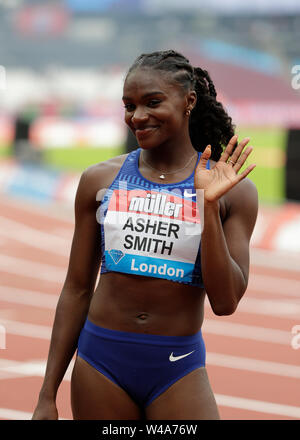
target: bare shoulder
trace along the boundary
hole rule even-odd
[[[108,188],[111,184],[117,175],[121,167],[128,155],[128,153],[111,158],[105,161],[94,164],[86,168],[83,172],[80,179],[85,181],[87,186],[89,186],[93,192],[101,189]]]
[[[111,184],[117,175],[128,154],[123,154],[105,161],[92,165],[88,167],[82,172],[79,183],[77,191],[76,199],[77,203],[83,201],[93,207],[99,199],[97,194],[105,191]]]
[[[236,185],[226,194],[226,201],[230,203],[230,205],[239,206],[244,209],[249,204],[258,206],[258,194],[257,189],[255,185],[250,178],[245,178]]]
[[[105,161],[94,164],[85,169],[84,173],[91,183],[94,179],[101,187],[106,187],[110,185],[116,176],[121,167],[125,160],[128,154],[121,154],[123,155],[116,156],[112,158]]]

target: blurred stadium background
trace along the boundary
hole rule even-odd
[[[125,151],[126,130],[123,123],[123,112],[121,100],[122,81],[126,70],[139,53],[158,49],[175,48],[188,56],[194,64],[207,68],[214,80],[221,100],[232,117],[240,137],[249,136],[254,147],[253,160],[258,165],[251,177],[257,185],[261,201],[277,203],[291,197],[287,188],[286,164],[290,129],[300,129],[300,92],[292,87],[292,67],[300,64],[299,44],[300,26],[300,8],[295,1],[254,2],[186,1],[121,0],[92,1],[64,0],[53,2],[3,0],[0,4],[1,63],[6,72],[6,86],[1,93],[0,148],[2,159],[17,154],[19,159],[38,160],[44,165],[61,170],[80,171],[89,165]],[[300,198],[299,191],[291,190],[292,198]],[[36,154],[29,154],[29,145]]]
[[[300,4],[298,0],[253,0],[249,1],[227,0],[108,0],[58,0],[54,1],[20,0],[0,0],[0,173],[1,219],[12,219],[10,212],[14,200],[20,206],[47,206],[47,212],[72,214],[74,197],[80,174],[87,166],[128,151],[134,146],[123,121],[122,91],[123,79],[127,69],[139,53],[172,48],[185,54],[194,65],[207,69],[215,83],[218,95],[232,117],[240,138],[249,136],[254,149],[251,160],[258,165],[250,176],[257,186],[260,202],[259,217],[251,245],[257,252],[254,263],[278,269],[280,264],[293,272],[292,279],[299,279],[300,269],[300,68]],[[0,418],[27,417],[22,406],[23,413],[0,411]],[[2,237],[1,256],[11,255]],[[7,267],[0,258],[0,270],[3,276]],[[0,299],[6,303],[10,301],[4,293]],[[4,322],[7,317],[4,312],[0,316]]]

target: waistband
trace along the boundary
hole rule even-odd
[[[84,330],[102,338],[126,342],[133,342],[146,344],[153,345],[168,345],[185,346],[191,344],[196,344],[202,341],[202,333],[200,329],[196,334],[185,336],[175,336],[157,335],[140,333],[128,332],[113,330],[101,327],[91,322],[90,320],[86,319],[84,326]]]

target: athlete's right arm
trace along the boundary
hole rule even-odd
[[[45,375],[39,395],[38,403],[35,409],[32,419],[57,419],[56,398],[58,388],[63,378],[67,368],[75,352],[79,335],[87,315],[90,302],[95,286],[101,258],[100,249],[100,232],[96,217],[97,204],[96,195],[99,183],[97,166],[92,166],[83,172],[78,187],[75,200],[75,226],[68,267],[66,278],[57,304],[51,338]]]

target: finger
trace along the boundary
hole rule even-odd
[[[253,148],[252,146],[248,146],[244,151],[237,159],[238,160],[234,160],[234,158],[232,155],[231,161],[235,163],[233,166],[233,168],[236,172],[237,173],[242,167],[253,150]]]
[[[238,181],[240,181],[244,179],[256,166],[256,164],[252,164],[244,170],[241,174],[237,175],[238,179]]]
[[[244,138],[238,145],[234,151],[230,159],[234,162],[236,163],[239,159],[242,152],[245,147],[250,140],[250,138]]]
[[[206,169],[207,163],[211,155],[211,145],[208,145],[202,153],[198,164],[197,168],[202,169]]]
[[[234,135],[230,140],[220,158],[219,161],[226,162],[231,155],[234,148],[238,140],[238,135]]]

